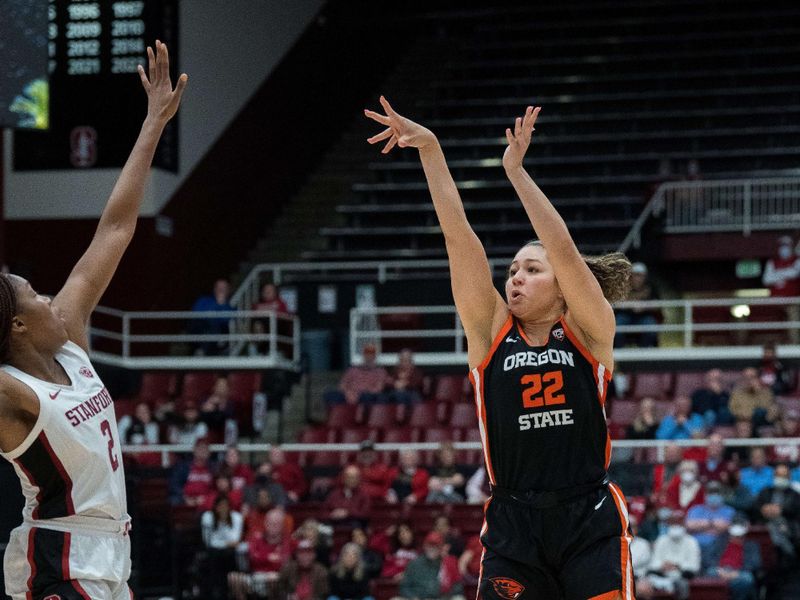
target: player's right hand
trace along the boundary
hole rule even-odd
[[[143,66],[138,65],[138,72],[143,86],[148,96],[148,117],[157,119],[165,122],[172,118],[177,111],[184,90],[188,81],[188,76],[184,73],[179,76],[175,89],[173,91],[169,73],[169,57],[167,45],[157,40],[155,54],[151,47],[147,47],[148,61],[148,73],[146,74]]]
[[[383,115],[365,108],[365,116],[387,127],[388,128],[367,140],[371,145],[389,139],[381,152],[386,155],[395,145],[402,147],[412,147],[420,149],[436,141],[435,135],[428,129],[396,113],[386,99],[381,95],[380,102],[387,114]]]

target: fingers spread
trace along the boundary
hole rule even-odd
[[[169,81],[169,57],[168,52],[167,45],[163,43],[160,43],[159,52],[159,59],[158,63],[159,69],[159,74],[161,78],[165,81]]]
[[[153,83],[157,80],[156,64],[156,60],[154,52],[152,47],[148,46],[147,48],[148,62],[148,73],[150,82]]]
[[[184,73],[178,79],[175,90],[175,97],[177,98],[177,102],[180,102],[183,92],[188,82],[188,75]]]
[[[508,141],[509,145],[512,145],[515,141],[515,140],[511,132],[510,128],[506,128],[505,132],[507,141]]]
[[[393,131],[391,128],[387,128],[382,132],[374,136],[370,137],[367,141],[372,144],[382,141],[388,138],[393,135]]]
[[[518,116],[515,120],[515,124],[514,133],[515,137],[519,136],[521,134],[522,130],[522,119]]]
[[[379,100],[384,109],[386,110],[387,114],[393,116],[397,116],[397,114],[393,109],[388,101],[383,95],[381,95]]]
[[[387,116],[381,115],[375,112],[365,108],[365,116],[384,125],[390,125],[391,119]]]
[[[149,82],[141,64],[137,66],[137,71],[140,77],[140,79],[145,90],[149,92],[150,86],[150,82]]]
[[[389,141],[382,150],[382,154],[386,154],[397,144],[398,140],[397,136],[393,135]]]

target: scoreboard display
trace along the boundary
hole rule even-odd
[[[49,131],[17,131],[14,137],[14,169],[19,170],[104,168],[122,167],[129,154],[146,113],[146,96],[140,82],[137,67],[140,63],[147,69],[146,48],[159,39],[169,46],[173,84],[178,71],[177,22],[177,0],[48,0]],[[177,121],[172,119],[163,135],[154,162],[156,166],[174,171],[178,168]]]

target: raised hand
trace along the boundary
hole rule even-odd
[[[532,134],[536,120],[542,107],[536,107],[528,106],[524,116],[516,118],[513,134],[510,128],[506,128],[506,137],[508,141],[508,146],[504,152],[503,161],[503,165],[506,171],[522,166],[523,160],[531,141]]]
[[[157,40],[155,54],[151,47],[147,47],[148,61],[148,74],[145,74],[144,66],[138,65],[138,71],[142,84],[148,96],[148,117],[153,118],[166,122],[174,116],[177,110],[189,77],[184,73],[178,79],[175,89],[173,90],[169,73],[169,57],[167,45]]]
[[[379,101],[387,114],[383,115],[365,108],[365,116],[387,127],[385,130],[367,140],[371,145],[389,139],[381,152],[386,155],[395,145],[402,147],[412,147],[420,149],[436,141],[435,135],[428,129],[402,116],[395,112],[385,97],[381,96]]]

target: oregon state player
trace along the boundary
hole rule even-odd
[[[385,116],[368,110],[365,114],[388,128],[368,140],[371,144],[386,140],[384,154],[395,145],[418,148],[439,222],[445,238],[455,304],[468,338],[468,354],[486,463],[493,494],[487,503],[481,539],[484,546],[480,590],[483,599],[633,600],[635,594],[629,552],[630,537],[625,500],[619,488],[606,479],[611,447],[604,415],[605,394],[613,366],[614,315],[610,303],[625,297],[631,265],[620,253],[591,258],[580,255],[563,220],[522,166],[540,108],[529,107],[506,133],[508,145],[502,161],[507,175],[520,198],[539,240],[520,248],[508,270],[504,298],[495,290],[485,251],[468,223],[459,194],[435,135],[427,129],[397,114],[383,97]]]
[[[177,110],[188,77],[181,75],[174,91],[170,82],[167,46],[156,41],[156,53],[148,47],[149,75],[139,66],[140,79],[148,97],[148,111],[139,136],[106,205],[91,244],[76,265],[59,293],[53,299],[37,294],[26,280],[13,275],[0,275],[0,454],[11,462],[21,481],[25,501],[22,525],[13,530],[4,556],[6,593],[15,600],[61,599],[128,600],[133,596],[127,584],[130,571],[130,518],[127,511],[122,460],[112,399],[88,359],[87,320],[107,287],[134,232],[148,171],[165,125]]]

